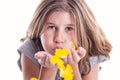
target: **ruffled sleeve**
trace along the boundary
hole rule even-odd
[[[100,55],[98,56],[94,56],[90,57],[90,66],[92,67],[99,63],[103,62],[107,59],[106,58],[104,55]]]
[[[98,64],[103,62],[106,61],[107,58],[103,55],[98,55],[100,56],[91,56],[89,59],[90,64],[91,68]],[[82,74],[84,70],[84,67],[81,67],[80,70],[81,75]],[[88,62],[85,63],[88,64]],[[101,70],[101,67],[100,68]]]

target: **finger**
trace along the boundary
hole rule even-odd
[[[80,58],[83,58],[86,54],[86,50],[84,48],[80,47],[79,47],[77,51],[78,54]]]
[[[73,61],[76,61],[76,57],[77,57],[76,53],[72,48],[71,50],[71,54]]]
[[[38,59],[39,64],[43,64],[41,62],[41,59]]]
[[[39,64],[44,65],[45,63],[45,54],[40,54],[38,55],[37,53],[38,57],[37,55],[37,59],[39,63]]]
[[[49,60],[48,56],[46,56],[45,61],[45,65],[49,65],[50,64],[50,60]]]
[[[52,55],[46,52],[43,53],[48,57],[49,60],[52,56]]]
[[[34,55],[35,59],[39,59],[45,55],[49,57],[50,58],[53,56],[48,53],[44,51],[40,51],[38,52]]]
[[[38,61],[41,65],[45,65],[45,55],[43,54],[41,58],[38,59]]]
[[[44,51],[40,51],[36,53],[35,53],[34,57],[35,59],[39,59],[42,58],[45,52]]]
[[[67,62],[70,63],[73,61],[71,53],[71,51],[69,51],[69,53],[67,57]]]
[[[65,66],[67,63],[67,57],[65,58],[61,58],[64,62]]]
[[[73,61],[78,62],[80,61],[80,58],[77,52],[73,50],[71,51],[72,53],[72,57]]]

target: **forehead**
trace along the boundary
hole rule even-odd
[[[63,22],[74,24],[75,22],[73,17],[69,12],[61,11],[56,11],[58,12],[54,12],[49,15],[47,19],[47,22],[60,22],[58,23]]]

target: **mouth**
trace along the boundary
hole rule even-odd
[[[54,54],[57,49],[65,49],[61,47],[56,47],[52,49],[53,53]]]
[[[55,47],[53,50],[54,52],[58,49],[64,49],[60,47]]]

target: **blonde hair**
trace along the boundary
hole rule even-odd
[[[41,4],[38,6],[36,10],[31,23],[28,28],[26,36],[27,39],[39,39],[40,36],[44,27],[45,23],[47,19],[50,15],[51,14],[56,11],[62,11],[69,12],[71,14],[75,21],[76,25],[76,38],[77,44],[76,42],[76,47],[80,46],[86,49],[87,53],[85,57],[79,62],[79,65],[80,67],[83,66],[85,67],[85,70],[83,74],[89,73],[90,70],[89,56],[104,55],[108,58],[109,58],[109,54],[112,48],[111,44],[109,42],[106,38],[105,34],[104,33],[100,27],[97,23],[94,16],[92,12],[85,2],[85,0],[42,0]],[[89,64],[86,64],[87,61]]]

